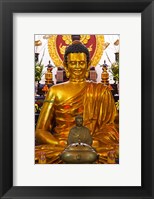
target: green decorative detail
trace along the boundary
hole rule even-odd
[[[53,100],[44,100],[44,102],[53,103],[55,101]]]

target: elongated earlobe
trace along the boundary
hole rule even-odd
[[[67,66],[66,62],[63,62],[64,69],[66,73],[66,77],[69,78],[70,76],[70,74],[67,68]]]
[[[69,78],[70,76],[70,72],[69,74],[68,70],[65,70],[66,74],[66,77]]]
[[[85,76],[87,79],[89,76],[89,70],[87,70]]]
[[[87,70],[85,76],[87,79],[89,76],[90,68],[91,64],[90,60],[87,66]]]

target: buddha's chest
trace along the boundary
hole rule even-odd
[[[86,138],[86,134],[84,130],[85,129],[79,128],[81,129],[74,129],[74,132],[71,133],[71,136],[72,142],[84,142]]]
[[[56,99],[57,103],[61,103],[60,104],[67,101],[68,100],[73,98],[79,95],[81,94],[79,94],[82,89],[83,88],[79,86],[77,87],[78,86],[71,87],[73,86],[68,86],[63,88],[57,92]]]
[[[77,92],[72,91],[68,89],[64,89],[66,90],[62,90],[58,92],[56,98],[57,102],[61,102],[60,103],[67,100],[71,98],[77,94]]]

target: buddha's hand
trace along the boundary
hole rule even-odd
[[[92,144],[92,148],[93,146],[95,148],[100,147],[101,144],[100,141],[97,140],[93,140]]]
[[[40,129],[37,129],[36,132],[36,140],[37,140],[39,144],[46,144],[55,145],[59,145],[59,140],[57,139],[48,131]]]
[[[60,145],[58,146],[66,147],[67,145],[67,141],[65,140],[59,140],[58,144]]]

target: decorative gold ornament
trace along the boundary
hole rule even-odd
[[[53,84],[53,79],[52,81],[53,75],[52,74],[52,70],[49,69],[51,68],[48,68],[46,73],[45,74],[45,79],[46,79],[45,83],[48,85],[49,84]]]
[[[62,43],[60,43],[59,47],[61,54],[65,55],[64,54],[67,46],[62,46]]]
[[[105,85],[109,85],[109,74],[107,70],[107,65],[105,60],[104,63],[102,66],[102,71],[103,71],[101,75],[102,81],[101,82]]]
[[[41,164],[46,164],[46,154],[43,152],[41,152],[39,158],[38,163]]]
[[[48,39],[53,35],[45,35],[44,34],[43,39]]]
[[[90,39],[90,35],[80,35],[80,40],[83,44],[87,44],[89,39]]]
[[[104,50],[111,44],[108,42],[104,43],[104,47],[103,45]]]
[[[72,40],[71,35],[63,35],[62,38],[65,42],[67,45],[71,45],[72,44]]]
[[[35,46],[41,46],[42,44],[41,40],[37,40],[36,42],[35,40]]]
[[[48,48],[49,54],[51,58],[54,63],[54,65],[58,67],[59,66],[63,66],[63,63],[57,52],[56,41],[57,35],[54,35],[48,39]]]
[[[55,66],[60,67],[58,66],[63,66],[63,61],[59,55],[57,50],[57,46],[56,40],[58,35],[51,35],[53,36],[48,39],[48,48],[49,54],[54,63]],[[94,53],[92,57],[91,58],[91,66],[92,66],[96,67],[100,60],[104,50],[104,35],[95,35],[96,39],[96,48]],[[61,43],[58,47],[61,54],[64,55],[65,50],[67,46],[72,44],[72,39],[71,35],[63,35],[62,38],[63,42],[64,40],[66,45],[65,45]],[[87,44],[90,38],[90,35],[80,35],[80,40],[83,44]],[[92,43],[88,48],[89,52],[91,52],[93,50],[94,46]]]
[[[100,60],[102,55],[103,55],[103,52],[104,48],[103,50],[104,42],[105,42],[104,39],[104,35],[96,35],[96,47],[95,54],[94,54],[92,59],[91,57],[91,66],[95,66],[93,67],[97,66]]]
[[[119,39],[117,39],[114,43],[115,46],[118,46],[119,44]]]
[[[91,164],[95,163],[98,159],[99,156],[94,149],[89,145],[85,143],[73,143],[71,144],[65,148],[65,150],[61,153],[60,157],[63,162],[67,164]]]
[[[92,46],[94,45],[90,45],[88,49],[90,53],[92,50]]]

